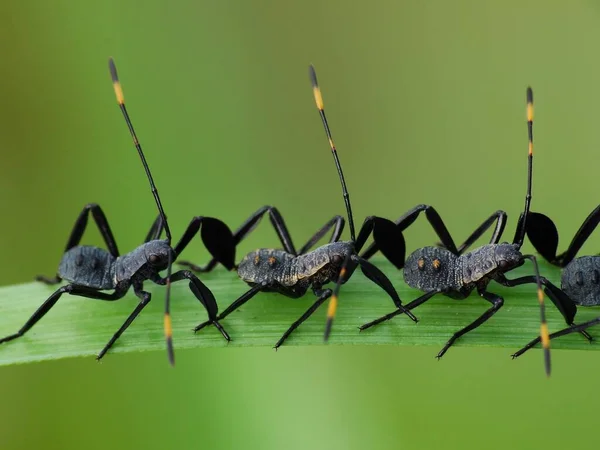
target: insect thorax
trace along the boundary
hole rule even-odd
[[[115,277],[117,282],[129,280],[136,278],[140,281],[146,280],[152,275],[166,269],[168,265],[169,253],[171,256],[171,260],[174,261],[175,257],[174,253],[168,242],[164,240],[153,240],[143,244],[132,251],[119,257],[116,262]]]
[[[348,255],[354,254],[354,247],[352,242],[346,241],[340,241],[333,243],[327,244],[320,247],[309,253],[297,257],[294,263],[296,267],[296,272],[298,279],[310,279],[311,283],[321,286],[331,281],[337,281],[343,263]],[[348,269],[349,274],[353,271],[355,262],[350,261]]]
[[[322,246],[307,254],[295,256],[282,250],[268,249],[260,249],[252,252],[245,256],[238,266],[238,275],[245,281],[251,283],[258,283],[277,284],[288,287],[301,283],[307,283],[323,284],[329,281],[338,274],[342,263],[348,253],[353,251],[352,243],[345,242],[337,242]]]
[[[465,285],[487,282],[492,279],[496,273],[504,273],[517,267],[523,263],[523,257],[518,246],[514,244],[503,243],[501,244],[489,244],[481,246],[470,252],[459,257],[457,263],[457,274],[461,283]]]

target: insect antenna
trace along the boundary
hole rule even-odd
[[[338,303],[338,297],[340,289],[345,277],[347,271],[347,267],[349,263],[351,255],[352,254],[348,253],[341,268],[336,286],[335,287],[328,306],[327,317],[326,325],[324,335],[324,341],[327,342],[330,334]]]
[[[349,195],[347,190],[343,173],[337,153],[331,134],[330,130],[324,110],[324,105],[322,95],[318,85],[317,78],[314,66],[310,65],[309,68],[309,74],[313,90],[314,98],[322,120],[325,131],[334,159],[341,183],[342,187],[343,195],[347,211],[348,218],[351,236],[351,240],[355,242],[355,231]]]
[[[547,376],[550,376],[551,370],[550,347],[550,341],[545,311],[544,295],[541,284],[539,268],[536,257],[533,255],[523,255],[524,259],[529,259],[534,266],[536,278],[538,299],[540,306],[540,335],[543,351],[544,349],[544,355],[545,371]]]
[[[171,241],[171,234],[158,192],[140,144],[125,106],[123,91],[117,74],[117,70],[113,59],[109,58],[109,68],[117,101],[122,112],[136,148],[138,152],[150,184],[151,190],[158,208],[164,227],[169,245]]]
[[[533,119],[534,115],[533,94],[532,88],[528,86],[526,95],[527,101],[527,110],[528,146],[528,168],[527,191],[524,210],[519,219],[513,243],[517,244],[519,248],[522,246],[526,232],[526,223],[530,208],[532,187],[532,176],[533,154]]]
[[[166,284],[165,310],[164,319],[164,331],[167,348],[168,358],[171,365],[174,366],[175,362],[174,351],[172,337],[172,325],[170,313],[170,303],[171,281],[172,259],[171,254],[169,251]]]
[[[141,146],[134,129],[125,105],[123,91],[118,76],[116,67],[113,59],[109,57],[109,68],[117,101],[122,112],[136,148],[140,157],[148,179],[166,234],[169,246],[171,242],[171,233],[161,201],[151,173]],[[172,339],[172,330],[170,312],[170,296],[171,282],[170,284],[172,262],[170,253],[169,251],[166,285],[165,311],[164,324],[165,340],[166,338],[168,357],[171,365],[174,365],[174,353]]]

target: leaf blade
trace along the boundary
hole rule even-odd
[[[464,300],[454,300],[438,295],[414,311],[420,320],[417,325],[402,315],[359,334],[358,326],[394,310],[392,302],[364,276],[358,272],[342,288],[338,313],[328,345],[432,345],[432,358],[454,332],[471,322],[487,308],[488,304],[475,294]],[[137,298],[130,292],[124,299],[116,302],[105,302],[65,295],[49,313],[23,337],[0,346],[0,365],[4,365],[80,356],[94,357],[137,304]],[[212,326],[194,335],[192,328],[206,319],[206,312],[189,290],[185,282],[173,284],[173,334],[175,349],[204,347],[273,346],[286,329],[312,304],[314,298],[310,293],[300,299],[291,299],[275,293],[262,293],[221,322],[233,339],[228,345]],[[485,324],[460,339],[456,346],[490,346],[510,348],[507,355],[524,345],[539,333],[539,311],[534,284],[507,289],[492,282],[489,289],[505,297],[505,306]],[[105,357],[104,362],[113,353],[158,350],[165,351],[162,318],[163,287],[146,282],[146,287],[153,295],[153,300]],[[16,332],[32,313],[56,289],[37,282],[0,288],[0,336]],[[220,269],[201,277],[213,292],[222,310],[248,288],[234,273]],[[321,308],[293,333],[280,350],[290,345],[322,345],[326,308]],[[419,295],[418,291],[408,288],[401,280],[401,274],[390,264],[379,259],[375,262],[391,279],[405,304]],[[600,349],[600,345],[590,344],[578,335],[574,334],[552,341],[552,349]],[[551,332],[564,328],[564,322],[555,308],[548,308],[548,321]],[[576,320],[581,323],[600,314],[595,308],[580,308]],[[542,262],[541,271],[553,282],[558,282],[560,274],[558,269]],[[524,266],[509,274],[514,278],[529,273]]]

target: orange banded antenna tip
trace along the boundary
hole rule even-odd
[[[112,57],[109,60],[109,68],[114,89],[117,100],[120,105],[124,104],[124,97],[120,82],[118,76],[116,66]]]
[[[326,324],[324,336],[324,341],[327,342],[329,338],[331,331],[333,322],[337,308],[338,302],[338,298],[335,293],[331,298],[328,308]]]
[[[541,340],[543,348],[549,348],[550,342],[549,333],[547,324],[543,323],[540,328],[541,334]]]
[[[175,360],[173,343],[172,336],[172,325],[170,313],[166,313],[164,317],[164,332],[166,341],[168,358],[170,364],[173,366],[175,365]]]
[[[527,120],[528,122],[532,122],[534,117],[533,100],[533,92],[531,87],[527,87]]]
[[[313,65],[309,65],[309,75],[313,90],[313,93],[317,107],[321,112],[324,108],[324,105],[321,92],[318,83],[317,79],[316,72]]]

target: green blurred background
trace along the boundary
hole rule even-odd
[[[0,86],[0,181],[2,285],[30,281],[36,273],[54,273],[72,223],[84,204],[95,201],[105,208],[122,253],[139,245],[156,213],[146,181],[114,99],[107,69],[108,55],[117,61],[129,109],[145,149],[175,234],[180,234],[192,215],[216,215],[234,227],[262,204],[279,205],[298,244],[330,216],[344,213],[339,183],[312,99],[307,74],[308,63],[315,63],[358,222],[369,213],[393,218],[417,203],[435,204],[458,241],[497,208],[509,212],[508,239],[524,200],[526,165],[525,87],[531,83],[536,95],[536,152],[533,209],[551,214],[560,229],[564,247],[589,211],[598,204],[597,178],[599,75],[600,6],[593,1],[413,2],[375,1],[360,5],[342,1],[99,2],[7,0],[0,5],[0,38],[3,62]],[[576,448],[592,439],[588,421],[595,412],[587,382],[600,368],[600,353],[554,351],[554,376],[543,380],[538,356],[511,362],[505,349],[457,348],[439,364],[432,357],[437,349],[396,347],[290,347],[276,354],[269,348],[188,350],[179,352],[177,370],[168,368],[163,352],[111,355],[100,365],[90,358],[0,368],[0,449],[210,448],[306,449],[393,448]],[[409,249],[433,243],[434,235],[421,221],[408,232]],[[273,232],[264,224],[239,251],[278,244]],[[202,261],[203,249],[196,243],[187,255]],[[598,250],[600,239],[594,237],[584,249],[590,254]],[[144,312],[160,317],[160,301]],[[85,242],[99,243],[97,232],[90,231]]]

